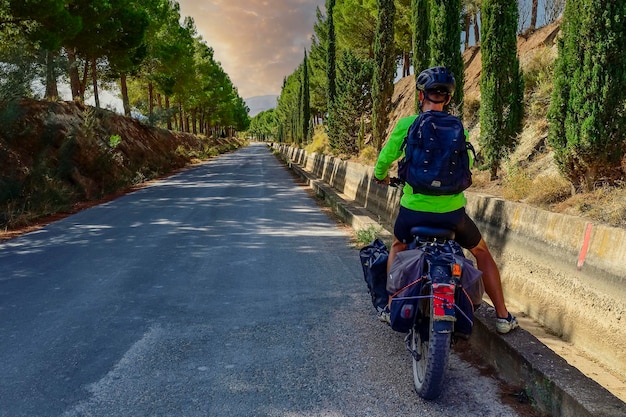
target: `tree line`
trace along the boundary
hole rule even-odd
[[[100,87],[115,85],[119,88],[125,115],[130,116],[132,111],[145,116],[153,123],[188,132],[199,133],[224,132],[228,129],[245,130],[249,126],[248,108],[219,62],[215,61],[213,50],[197,33],[193,19],[188,17],[181,19],[179,4],[172,0],[0,0],[0,102],[5,102],[21,97],[36,97],[35,85],[42,84],[44,89],[43,98],[55,101],[59,96],[58,80],[68,82],[73,100],[84,102],[87,93],[93,94],[96,107],[100,107]]]
[[[276,108],[260,114],[253,119],[249,131],[262,138],[301,145],[310,143],[313,126],[323,124],[332,152],[345,156],[358,155],[368,145],[379,151],[385,139],[394,80],[397,75],[405,76],[435,65],[444,65],[452,70],[457,80],[456,94],[448,110],[462,116],[464,73],[462,50],[476,44],[480,46],[482,59],[479,140],[484,168],[495,178],[502,161],[516,146],[524,119],[524,77],[517,54],[517,37],[536,30],[539,24],[562,18],[562,33],[558,41],[558,53],[554,73],[554,86],[547,117],[549,125],[548,143],[554,149],[555,159],[562,172],[577,191],[588,191],[601,184],[620,184],[626,174],[626,89],[626,57],[623,52],[626,41],[626,3],[620,0],[522,0],[515,2],[498,0],[327,0],[324,12],[318,8],[310,49],[304,52],[304,59],[294,72],[285,78]]]

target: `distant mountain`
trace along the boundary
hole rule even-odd
[[[263,96],[256,96],[244,99],[246,104],[250,110],[249,114],[251,118],[255,116],[261,112],[276,107],[276,101],[279,95],[267,95]]]

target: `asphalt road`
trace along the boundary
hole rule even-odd
[[[350,243],[350,236],[323,213],[265,146],[256,143],[239,151],[222,156],[116,200],[58,221],[40,230],[0,244],[0,416],[330,416],[518,416],[505,402],[495,380],[453,354],[445,394],[437,401],[425,402],[412,391],[411,363],[401,336],[377,321],[362,276],[357,250]]]

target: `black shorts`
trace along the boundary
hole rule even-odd
[[[411,228],[417,226],[426,226],[446,228],[455,231],[455,240],[464,248],[471,249],[477,246],[482,238],[482,235],[474,222],[466,213],[464,207],[455,211],[446,213],[434,213],[414,211],[401,206],[394,227],[394,234],[398,240],[404,243],[410,243],[412,239],[410,232]]]

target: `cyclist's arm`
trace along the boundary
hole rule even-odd
[[[380,152],[374,171],[375,178],[379,180],[383,180],[387,177],[389,168],[393,162],[400,158],[403,154],[402,145],[407,135],[409,127],[418,116],[410,116],[399,120],[391,134],[387,142]]]

